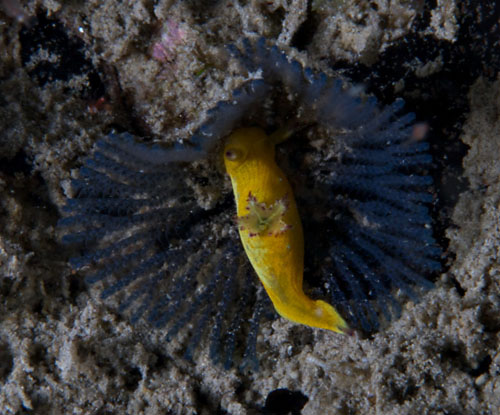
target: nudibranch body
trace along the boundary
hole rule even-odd
[[[277,312],[283,317],[294,322],[314,327],[340,332],[347,328],[347,324],[331,305],[321,300],[312,300],[303,293],[304,245],[302,226],[291,187],[284,174],[274,161],[275,143],[260,128],[247,128],[237,130],[229,137],[224,150],[224,159],[227,172],[231,178],[237,209],[239,232],[246,254],[270,298]]]

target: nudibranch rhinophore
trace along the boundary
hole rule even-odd
[[[276,141],[281,141],[281,136],[276,140],[269,137],[260,128],[245,128],[237,130],[230,135],[224,150],[224,160],[227,172],[230,176],[237,207],[237,218],[240,237],[247,255],[252,265],[277,311],[282,317],[297,323],[343,333],[347,328],[347,324],[331,305],[321,300],[312,300],[303,292],[304,244],[302,226],[290,184],[284,174],[274,161]]]
[[[228,46],[229,53],[241,63],[250,80],[233,92],[230,100],[219,103],[207,113],[207,120],[194,134],[189,142],[169,148],[142,144],[128,133],[112,134],[98,141],[92,156],[86,160],[73,184],[60,224],[63,242],[80,247],[80,255],[69,260],[73,269],[86,273],[86,281],[102,286],[101,297],[115,301],[120,312],[129,312],[133,323],[142,317],[156,328],[165,328],[167,340],[182,330],[189,334],[184,355],[189,359],[206,338],[210,357],[228,369],[236,358],[244,365],[257,366],[256,343],[261,319],[274,315],[269,298],[280,315],[299,323],[341,332],[350,327],[369,331],[377,329],[381,315],[388,319],[401,308],[393,295],[396,289],[415,300],[414,286],[432,287],[427,275],[440,269],[440,251],[433,238],[428,205],[434,201],[429,189],[433,181],[424,173],[431,160],[426,142],[412,139],[414,114],[401,114],[402,99],[384,107],[343,81],[316,74],[262,39],[253,43],[245,39],[242,48]],[[301,151],[290,153],[306,186],[295,188],[295,198],[287,179],[274,161],[274,147],[284,137],[277,133],[266,136],[261,129],[241,128],[267,120],[274,101],[275,120],[292,121],[321,133],[321,144],[310,145],[304,133]],[[233,224],[234,210],[230,191],[208,207],[199,205],[201,163],[190,163],[202,159],[214,160],[223,148],[237,206],[237,224]],[[302,287],[304,268],[312,298],[305,294]],[[223,190],[225,178],[221,177],[211,187]],[[238,238],[238,231],[251,266],[246,258]],[[302,215],[302,225],[297,212],[296,200]],[[294,148],[290,140],[282,147]],[[206,175],[216,181],[212,170]],[[262,283],[256,281],[254,269]]]

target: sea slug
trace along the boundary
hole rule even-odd
[[[226,143],[224,151],[224,158],[226,169],[231,179],[237,207],[239,233],[246,253],[276,310],[281,316],[297,323],[343,333],[347,328],[347,324],[331,305],[321,300],[314,301],[305,295],[302,288],[304,245],[302,226],[290,184],[275,162],[275,145],[277,140],[269,137],[259,128],[246,128],[237,130],[231,134]]]

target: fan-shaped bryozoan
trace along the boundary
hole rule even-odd
[[[386,107],[379,106],[374,98],[361,96],[343,81],[314,73],[261,39],[254,43],[245,40],[241,49],[230,45],[229,50],[248,72],[259,73],[260,78],[249,81],[233,92],[232,99],[220,103],[208,113],[206,123],[196,131],[189,143],[171,148],[141,144],[129,134],[111,135],[101,140],[73,183],[73,196],[66,205],[66,217],[60,221],[65,233],[63,241],[81,248],[81,255],[71,259],[71,267],[85,273],[88,282],[102,284],[102,298],[114,297],[121,311],[129,311],[133,322],[142,317],[156,327],[165,329],[168,339],[188,327],[190,334],[185,353],[190,358],[198,344],[206,344],[212,358],[228,367],[243,353],[243,363],[256,364],[256,340],[260,319],[271,314],[267,292],[279,313],[288,319],[316,327],[346,330],[345,320],[352,328],[377,329],[381,314],[388,319],[400,306],[393,296],[396,288],[415,300],[414,286],[432,287],[427,276],[440,268],[427,205],[432,202],[431,179],[421,172],[430,162],[427,143],[411,139],[413,114],[398,115],[404,105],[401,99]],[[300,168],[290,173],[306,184],[293,189],[297,203],[286,177],[274,163],[283,185],[269,198],[262,189],[267,185],[252,175],[238,178],[228,166],[235,193],[238,220],[234,222],[235,210],[230,193],[209,210],[201,208],[186,180],[192,175],[191,162],[231,148],[243,130],[234,133],[225,146],[222,140],[238,127],[258,124],[265,100],[273,100],[277,119],[293,118],[295,124],[323,132],[322,148],[308,144],[305,127],[280,146],[285,149],[301,137],[301,148],[315,160],[308,163],[300,151],[289,155]],[[296,273],[291,280],[297,287],[281,299],[269,286],[268,274],[261,270],[272,269],[268,257],[254,255],[255,242],[267,232],[267,241],[290,238],[296,256],[286,265]],[[293,310],[293,295],[322,306],[322,312],[333,317],[329,324],[318,324]],[[302,289],[301,221],[304,236],[307,289]],[[241,234],[246,253],[265,287],[264,291],[245,255],[237,236],[237,229]],[[273,141],[266,158],[275,163]],[[265,135],[259,129],[258,132],[252,145]]]

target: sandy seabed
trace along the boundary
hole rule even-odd
[[[282,401],[264,409],[267,395],[280,387],[306,395],[307,403],[293,414],[500,414],[500,211],[500,97],[498,16],[493,6],[473,7],[474,2],[340,1],[170,1],[166,0],[61,2],[54,0],[21,1],[24,14],[15,13],[16,2],[2,1],[5,12],[0,14],[0,310],[0,412],[7,414],[236,414],[284,413],[294,404],[290,394],[283,394]],[[165,345],[162,335],[144,326],[132,326],[98,298],[67,265],[68,251],[59,245],[56,226],[70,181],[97,139],[116,126],[168,142],[187,139],[203,122],[205,111],[224,99],[245,79],[234,66],[221,64],[225,44],[261,34],[303,63],[331,74],[340,73],[365,86],[385,104],[402,95],[418,118],[428,122],[436,170],[437,209],[435,213],[439,240],[445,251],[445,272],[436,279],[436,288],[422,294],[419,303],[404,302],[402,315],[368,338],[358,335],[346,337],[294,325],[280,318],[263,326],[259,339],[260,371],[251,374],[215,367],[202,349],[191,364],[179,358],[177,341]],[[174,38],[162,43],[162,33],[169,33]]]

